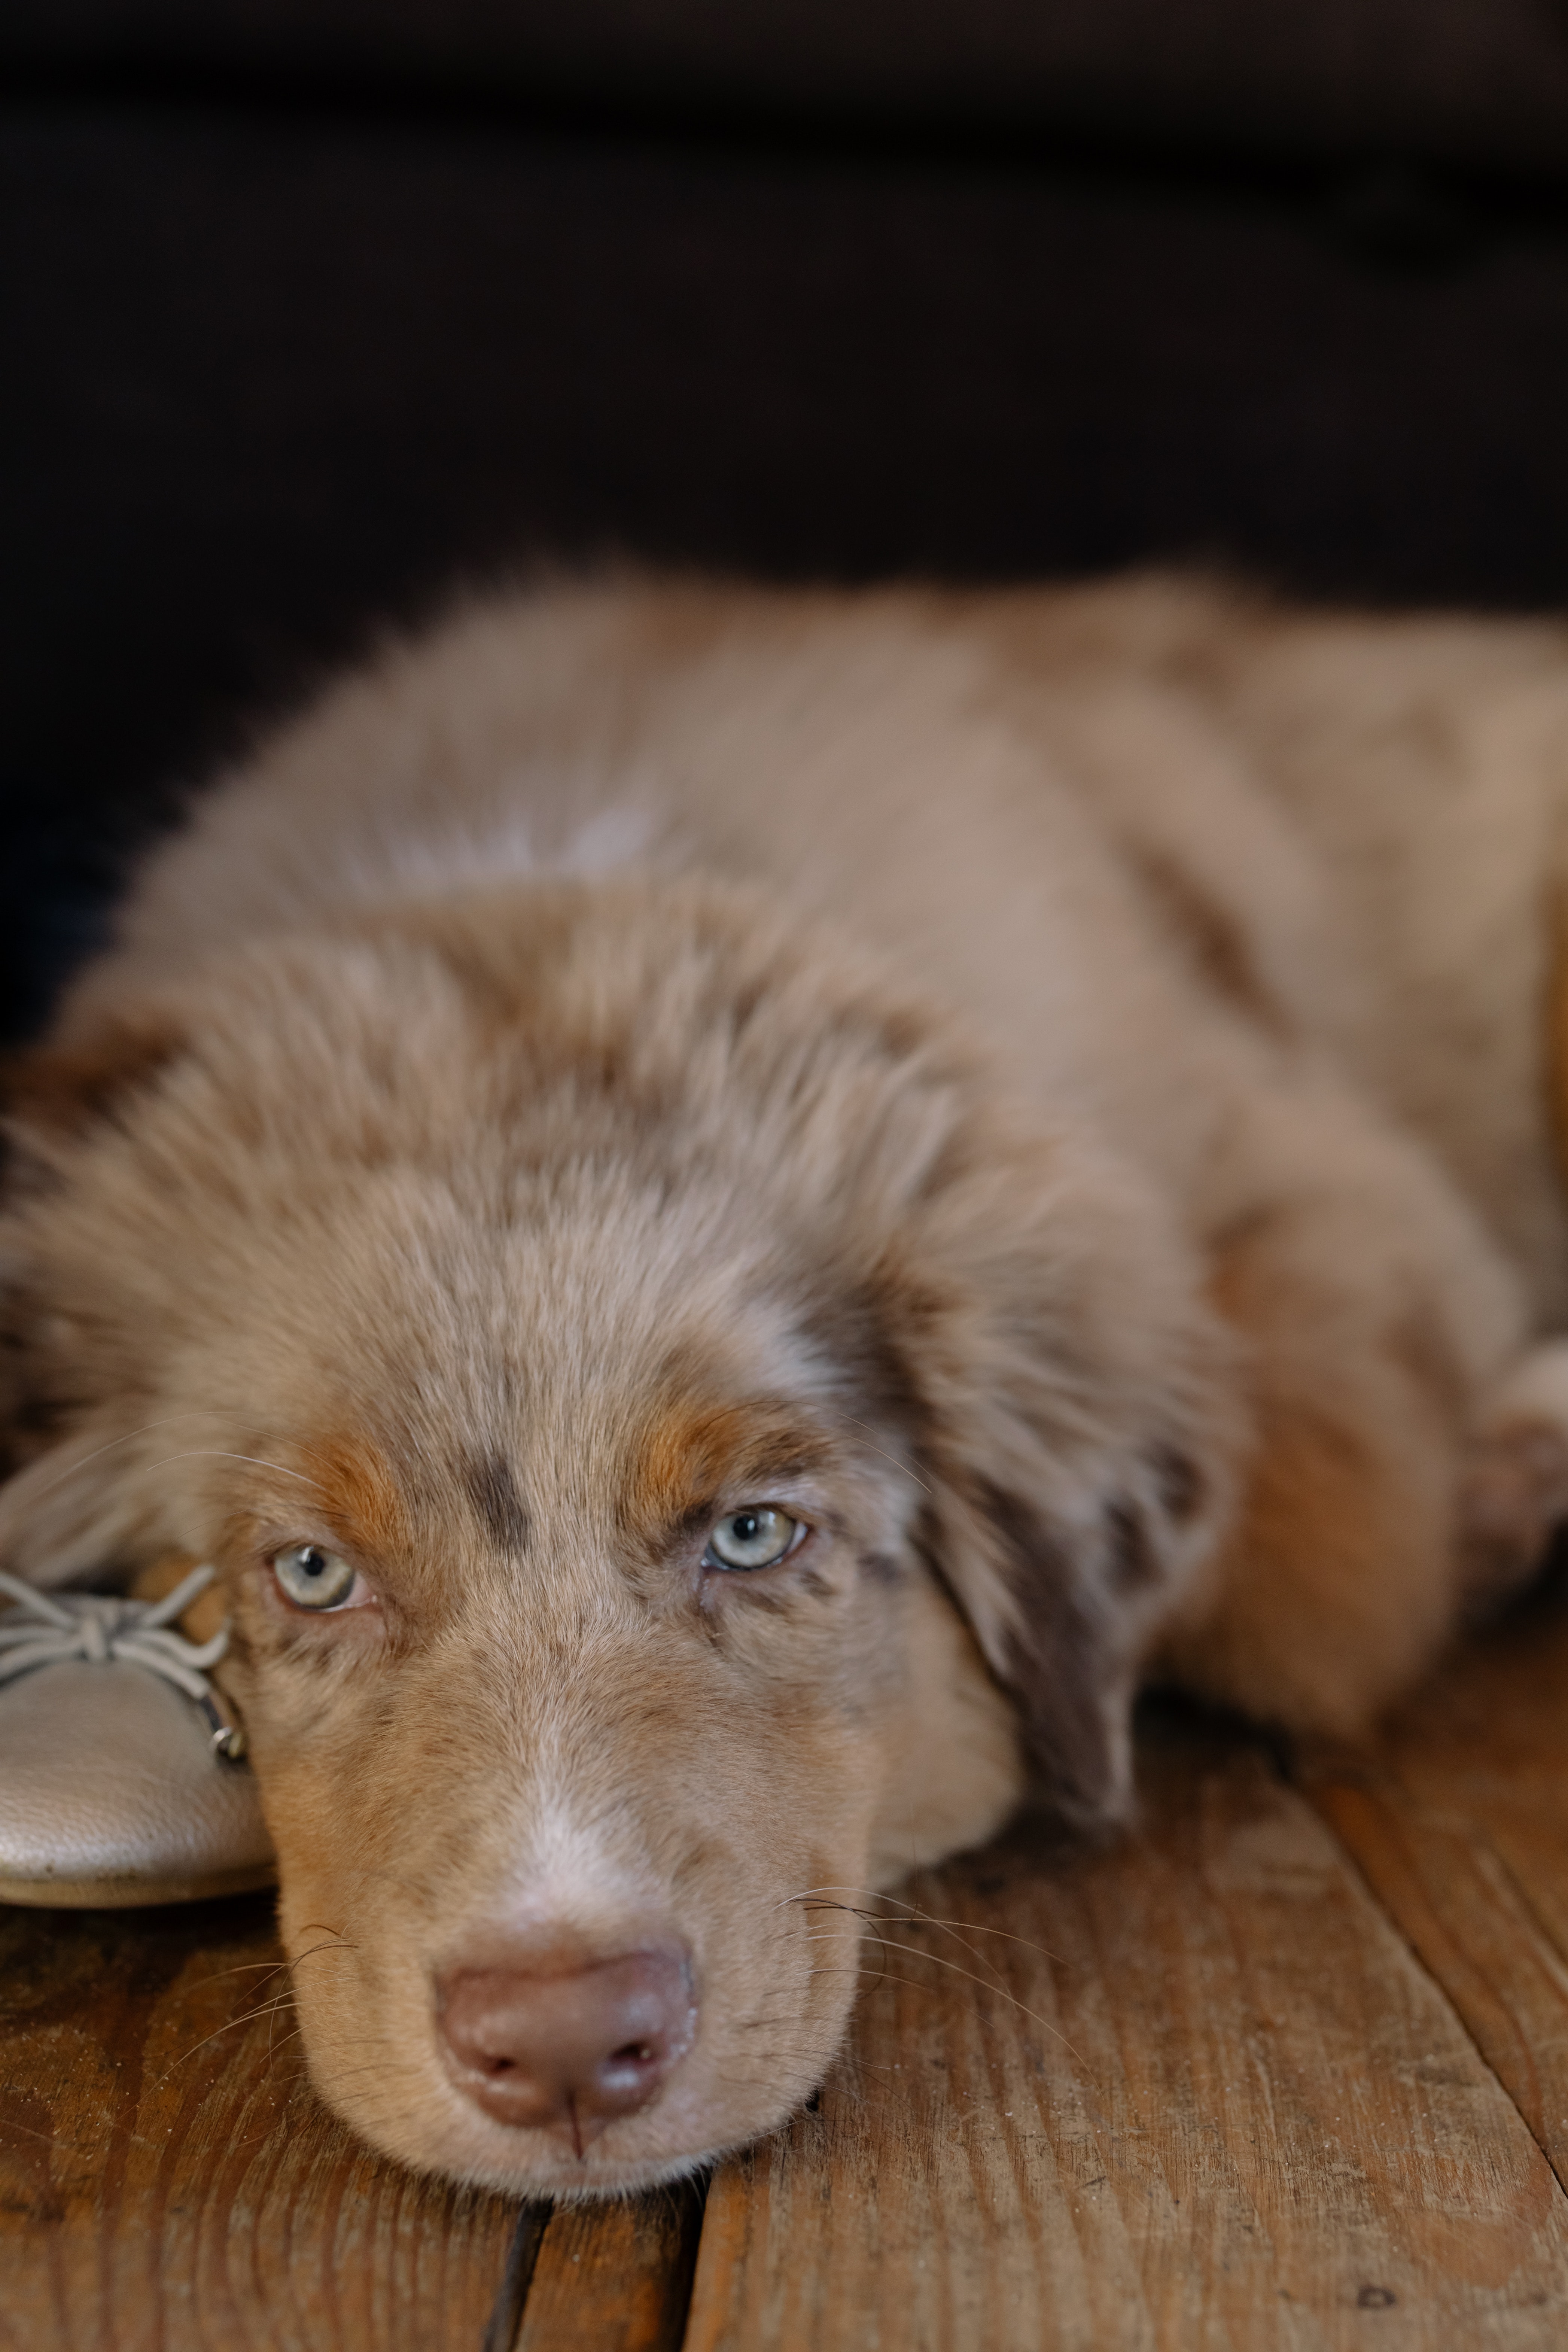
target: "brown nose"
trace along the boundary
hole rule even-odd
[[[437,2026],[456,2063],[458,2086],[487,2114],[504,2124],[557,2129],[579,2153],[614,2119],[646,2105],[691,2044],[698,2018],[689,1954],[672,1944],[647,1948],[588,1966],[546,1975],[507,1967],[457,1970],[437,1985]]]

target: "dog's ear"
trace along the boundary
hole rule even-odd
[[[0,1103],[9,1121],[26,1132],[44,1137],[74,1138],[103,1118],[176,1056],[188,1033],[188,1022],[182,1008],[170,999],[147,1000],[81,1021],[41,1045],[11,1055],[0,1067]]]
[[[0,1188],[5,1202],[13,1203],[40,1184],[47,1185],[77,1145],[96,1127],[110,1120],[180,1055],[190,1034],[190,1013],[172,993],[80,1015],[39,1044],[0,1058],[0,1130],[5,1140]]]
[[[172,995],[74,1019],[45,1042],[0,1062],[0,1106],[5,1148],[0,1173],[0,1550],[28,1575],[48,1582],[81,1557],[111,1559],[120,1529],[117,1442],[137,1410],[135,1365],[117,1360],[106,1382],[79,1336],[63,1337],[62,1305],[73,1310],[81,1303],[62,1293],[37,1216],[69,1179],[69,1162],[94,1133],[110,1124],[182,1053],[190,1034],[189,1015]]]
[[[1139,1675],[1157,1632],[1217,1537],[1230,1508],[1237,1440],[1230,1344],[1202,1295],[1194,1259],[1152,1193],[1124,1168],[1066,1144],[1005,1149],[960,1169],[907,1214],[871,1285],[886,1361],[895,1365],[901,1419],[925,1490],[921,1538],[932,1570],[968,1620],[994,1674],[1014,1695],[1039,1796],[1079,1828],[1114,1822],[1131,1801],[1131,1709]]]

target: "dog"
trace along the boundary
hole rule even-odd
[[[1067,591],[825,594],[613,576],[476,602],[341,682],[205,794],[139,872],[109,947],[12,1073],[4,1215],[7,1559],[39,1584],[175,1553],[218,1565],[235,1626],[229,1671],[279,1863],[279,1914],[314,2083],[360,2135],[408,2166],[520,2194],[591,2198],[669,2179],[774,2127],[812,2093],[841,2042],[856,1984],[857,1895],[985,1839],[1027,1801],[1092,1835],[1127,1816],[1133,1695],[1160,1680],[1297,1732],[1354,1737],[1430,1664],[1459,1622],[1531,1573],[1568,1494],[1568,1222],[1558,1157],[1556,919],[1568,799],[1568,631],[1551,625],[1299,613],[1229,585],[1151,576]]]

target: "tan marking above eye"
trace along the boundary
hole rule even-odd
[[[381,1448],[365,1433],[344,1431],[318,1434],[298,1450],[297,1467],[309,1475],[330,1505],[327,1524],[335,1533],[339,1529],[359,1553],[376,1559],[399,1556],[414,1541],[414,1531],[398,1484]]]
[[[740,1405],[677,1404],[663,1412],[645,1429],[626,1495],[626,1514],[632,1524],[650,1532],[686,1523],[689,1514],[718,1492],[766,1492],[769,1486],[821,1465],[832,1458],[830,1444],[801,1412],[782,1402],[765,1401]]]

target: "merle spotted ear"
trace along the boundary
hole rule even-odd
[[[1223,1527],[1230,1506],[1237,1432],[1228,1340],[1202,1297],[1197,1267],[1155,1196],[1126,1169],[1066,1143],[1005,1150],[960,1172],[909,1220],[880,1286],[884,1318],[912,1404],[910,1430],[927,1491],[923,1538],[933,1569],[969,1621],[992,1670],[1014,1696],[1039,1797],[1081,1829],[1124,1816],[1131,1797],[1131,1706],[1151,1645]]]

